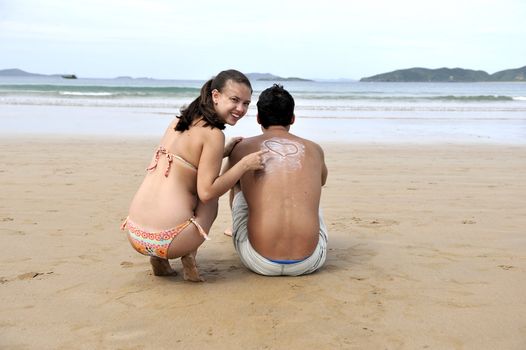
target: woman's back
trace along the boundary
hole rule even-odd
[[[194,215],[194,211],[197,204],[197,167],[202,149],[203,139],[211,129],[196,125],[183,132],[173,130],[178,121],[174,121],[167,129],[153,158],[146,175],[131,203],[129,215],[132,220],[146,229],[156,230],[173,228]]]

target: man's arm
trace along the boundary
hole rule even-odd
[[[323,187],[326,183],[326,182],[328,175],[328,170],[324,161],[323,162],[322,169],[322,173],[321,184]]]
[[[328,169],[325,162],[324,152],[322,148],[317,144],[315,144],[315,145],[319,152],[322,165],[321,178],[321,186],[323,186],[327,183],[326,182],[328,175]]]

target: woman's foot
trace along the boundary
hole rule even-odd
[[[205,280],[200,275],[196,265],[195,257],[193,254],[189,254],[180,258],[183,266],[183,276],[184,280],[188,281],[197,282],[204,282]]]
[[[175,270],[173,270],[169,263],[170,262],[166,259],[162,259],[157,257],[150,257],[150,264],[151,262],[153,272],[155,276],[172,276],[177,274]]]

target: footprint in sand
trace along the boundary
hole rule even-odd
[[[65,168],[55,168],[54,170],[54,174],[60,173],[61,174],[66,174],[71,175],[69,174],[74,174],[74,173],[71,169]]]
[[[515,268],[515,266],[509,265],[499,265],[497,266],[504,270],[510,270],[514,268]]]
[[[23,280],[31,279],[36,277],[40,275],[42,275],[42,273],[36,272],[29,272],[27,273],[21,274],[17,276],[18,279]]]
[[[462,224],[476,224],[476,221],[467,219],[465,220],[464,221],[463,219]]]
[[[214,278],[212,279],[219,278],[224,278],[221,273],[221,272],[218,268],[214,267],[210,268],[202,268],[201,272],[205,275],[207,276],[207,281],[211,282],[210,281],[209,278]]]
[[[78,256],[78,258],[82,260],[88,260],[92,262],[98,262],[102,261],[101,259],[96,256],[92,255],[89,255],[83,254]]]
[[[5,217],[0,220],[0,221],[5,222],[14,221],[14,219],[10,217]]]
[[[397,221],[389,219],[376,218],[374,219],[365,221],[359,226],[370,227],[384,227],[396,225],[400,224]]]
[[[388,226],[397,225],[400,223],[394,220],[378,218],[370,219],[364,219],[357,217],[352,216],[351,220],[359,226],[366,227],[383,227]]]
[[[52,272],[29,272],[22,274],[21,274],[16,277],[20,280],[26,280],[33,279],[39,276],[48,275],[55,273],[51,271]]]
[[[119,264],[124,268],[129,268],[134,266],[134,264],[132,262],[124,261]]]
[[[333,271],[338,270],[338,267],[336,265],[330,264],[326,264],[323,266],[323,270],[326,271]],[[338,258],[340,258],[339,256]]]
[[[352,276],[348,277],[352,280],[361,281],[363,281],[367,279],[368,278],[363,277],[359,277]]]

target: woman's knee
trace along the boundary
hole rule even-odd
[[[167,254],[168,259],[174,259],[188,254],[198,249],[201,244],[205,241],[204,237],[202,236],[194,225],[190,225],[175,237],[170,244]]]
[[[218,213],[218,200],[212,201],[205,204],[200,203],[197,207],[195,211],[195,218],[203,227],[205,231],[208,231],[217,217]]]

